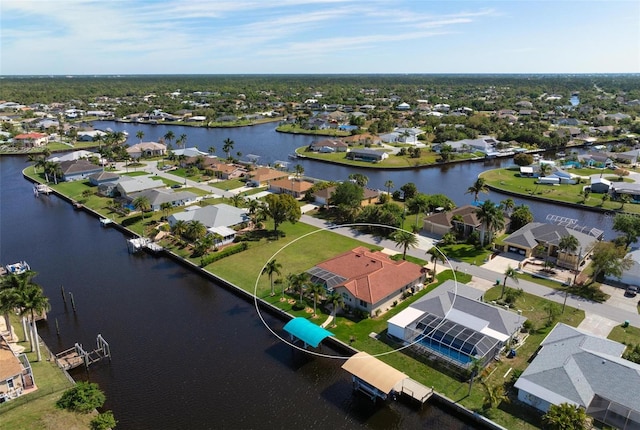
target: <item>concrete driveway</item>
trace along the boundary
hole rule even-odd
[[[503,274],[510,265],[513,268],[518,269],[519,263],[523,261],[526,257],[511,253],[509,254],[501,254],[496,256],[487,262],[481,265],[481,267]]]
[[[601,316],[594,313],[585,313],[585,319],[579,324],[578,329],[592,334],[601,337],[606,338],[614,327],[621,324],[621,322],[611,320]]]
[[[625,290],[624,288],[620,288],[605,284],[601,284],[601,291],[611,296],[606,302],[607,304],[615,307],[629,312],[633,312],[637,313],[637,306],[640,299],[640,294],[635,297],[626,297],[624,294]]]

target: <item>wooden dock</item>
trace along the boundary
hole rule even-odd
[[[74,346],[55,355],[56,364],[61,368],[65,370],[73,369],[84,364],[87,369],[88,369],[90,365],[98,362],[105,358],[111,360],[111,356],[109,344],[105,341],[103,337],[99,334],[96,339],[96,349],[89,351],[85,350],[81,344],[77,343]]]
[[[397,392],[407,396],[423,404],[430,398],[433,393],[433,389],[425,386],[418,382],[410,378],[408,378],[401,381],[394,389]]]

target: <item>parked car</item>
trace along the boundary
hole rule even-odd
[[[638,287],[636,286],[629,286],[625,291],[625,296],[631,297],[635,297],[637,295],[638,291]]]

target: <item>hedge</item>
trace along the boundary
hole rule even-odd
[[[231,255],[247,250],[249,246],[247,242],[243,242],[237,245],[228,247],[223,250],[223,251],[205,255],[201,258],[200,263],[200,267],[204,267],[214,262]]]

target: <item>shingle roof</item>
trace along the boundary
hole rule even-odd
[[[540,243],[546,243],[558,246],[562,237],[569,235],[573,235],[579,242],[584,252],[588,252],[598,239],[591,235],[559,225],[539,222],[533,222],[524,226],[504,239],[504,243],[511,245],[522,246],[532,249]]]
[[[207,206],[200,208],[195,208],[171,215],[170,218],[176,221],[180,220],[187,221],[196,220],[202,222],[207,228],[214,227],[227,226],[227,227],[242,223],[248,219],[246,209],[237,208],[223,203]]]

